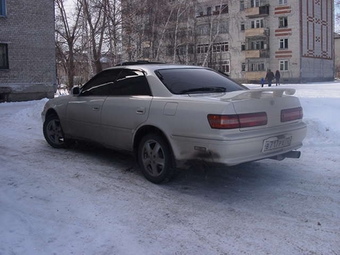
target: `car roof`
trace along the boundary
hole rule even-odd
[[[153,62],[147,63],[139,63],[131,62],[132,64],[125,64],[116,65],[116,66],[105,69],[105,70],[116,69],[124,68],[129,69],[140,69],[145,70],[150,72],[161,69],[186,69],[188,68],[193,69],[191,68],[198,69],[206,69],[206,67],[189,65],[172,64],[160,63],[151,63]]]

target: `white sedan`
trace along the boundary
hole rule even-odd
[[[47,102],[42,113],[43,121],[43,132],[46,140],[52,147],[59,148],[67,147],[71,141],[82,140],[97,143],[109,148],[135,153],[142,172],[149,181],[159,183],[171,179],[176,169],[184,167],[192,161],[200,161],[232,165],[268,158],[276,159],[299,158],[300,154],[299,150],[306,135],[306,124],[302,121],[303,111],[298,98],[293,96],[296,90],[287,88],[275,88],[249,89],[231,80],[227,76],[208,68],[193,66],[158,64],[137,64],[133,65],[118,66],[107,69],[96,75],[81,87],[73,87],[71,95],[52,99]]]

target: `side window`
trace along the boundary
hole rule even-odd
[[[9,68],[8,57],[8,49],[7,44],[1,44],[0,42],[0,69],[7,69]]]
[[[112,86],[110,95],[119,96],[136,95],[134,96],[141,95],[151,95],[151,91],[149,85],[145,76],[143,72],[135,70],[123,69],[116,81]]]
[[[81,89],[81,93],[80,96],[107,96],[111,94],[112,92],[111,93],[112,86],[117,77],[121,70],[122,69],[115,69],[113,70],[106,70],[101,72],[88,81]]]

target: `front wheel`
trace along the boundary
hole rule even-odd
[[[174,172],[173,159],[170,147],[163,137],[159,135],[155,134],[149,134],[144,136],[139,144],[138,151],[138,162],[142,172],[147,179],[152,182],[158,184],[165,181],[169,181],[173,176]]]
[[[68,143],[64,136],[61,124],[59,119],[58,116],[54,115],[50,115],[46,117],[46,118],[43,125],[43,133],[45,138],[49,145],[50,145],[55,148],[63,148],[67,147]]]

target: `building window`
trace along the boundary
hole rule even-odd
[[[201,44],[203,45],[198,45],[196,49],[197,49],[197,53],[199,54],[206,53],[208,52],[208,48],[209,48],[208,44]]]
[[[246,30],[245,29],[245,24],[242,22],[240,25],[241,32],[242,31]]]
[[[246,47],[244,43],[242,43],[241,46],[241,51],[245,51],[246,49]]]
[[[288,18],[286,17],[279,17],[279,28],[289,27],[288,26]]]
[[[226,61],[222,61],[220,65],[221,65],[221,71],[225,73],[230,73],[230,61],[228,60]]]
[[[280,71],[287,71],[288,69],[288,60],[280,60]]]
[[[256,71],[254,72],[259,71],[265,71],[265,67],[264,63],[251,63],[249,67],[250,69],[250,71]]]
[[[280,49],[288,49],[288,39],[280,39]]]
[[[8,48],[7,44],[0,44],[0,69],[7,69],[9,68],[8,57]]]
[[[241,71],[246,71],[246,65],[247,64],[243,63],[241,65]]]
[[[0,0],[0,16],[6,16],[6,5],[5,4],[6,0]]]
[[[258,50],[265,49],[265,42],[260,40],[258,41],[253,41],[249,42],[249,50]]]
[[[264,27],[264,23],[263,19],[259,19],[255,20],[252,20],[251,23],[251,28],[262,28]]]
[[[228,42],[225,42],[221,43],[214,43],[213,46],[213,52],[225,52],[229,50],[229,47]]]
[[[212,8],[211,7],[207,7],[207,15],[211,15],[212,13]]]
[[[250,0],[250,4],[253,9],[253,7],[257,7],[261,6],[261,0]]]
[[[229,32],[229,22],[227,21],[220,21],[222,22],[217,23],[219,22],[214,22],[213,25],[213,34],[216,34],[218,32],[220,34],[224,34]]]
[[[210,28],[208,24],[201,24],[203,25],[198,25],[197,28],[197,34],[200,36],[205,35],[209,35],[210,33]]]
[[[182,46],[178,46],[176,49],[176,54],[179,55],[185,55],[187,51],[186,48],[186,46],[184,45],[180,45]]]
[[[227,4],[223,4],[222,6],[222,10],[221,13],[224,14],[229,12],[229,9]]]
[[[220,43],[214,43],[210,49],[210,52],[225,52],[229,51],[229,46],[228,42],[224,42]],[[197,53],[200,54],[207,53],[209,49],[209,45],[207,44],[200,44],[202,45],[197,45],[196,50]]]
[[[244,0],[240,0],[240,11],[243,11],[245,9],[245,5]]]
[[[282,5],[286,5],[287,4],[287,0],[279,0],[279,4]]]
[[[222,4],[224,5],[219,5],[215,6],[215,10],[213,12],[214,15],[223,14],[228,13],[229,9],[228,11],[228,5],[226,4]],[[209,6],[207,10],[210,8]]]

